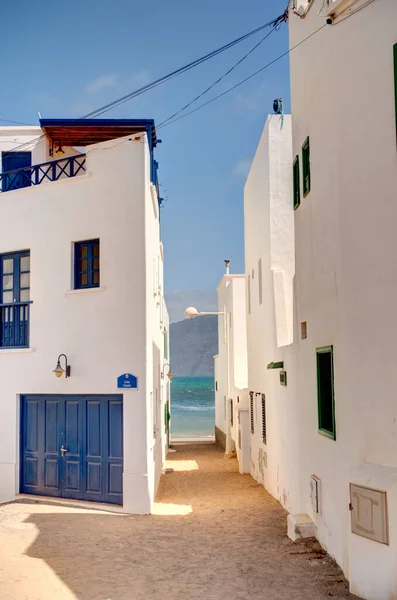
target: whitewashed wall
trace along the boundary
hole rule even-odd
[[[301,494],[303,508],[316,522],[318,539],[343,568],[354,593],[370,600],[388,600],[397,596],[397,514],[394,496],[389,492],[390,545],[386,546],[352,534],[349,509],[349,482],[375,482],[379,489],[388,489],[384,466],[397,470],[397,353],[395,341],[397,334],[397,286],[395,274],[397,205],[396,130],[393,59],[393,45],[397,43],[397,3],[393,0],[381,0],[365,6],[361,0],[353,7],[362,9],[345,20],[322,29],[290,54],[293,125],[293,156],[300,154],[305,137],[310,136],[311,190],[295,213],[297,322],[307,321],[308,338],[298,342],[298,371],[299,405],[302,419],[301,446],[302,453]],[[327,439],[317,432],[316,347],[334,345],[336,440]],[[290,14],[290,47],[298,44],[322,25],[327,11],[318,14],[323,0],[317,0],[304,20]],[[309,496],[309,478],[314,472],[322,481],[322,515],[313,514]],[[366,475],[365,463],[373,463],[376,477]]]
[[[296,361],[293,340],[294,218],[292,204],[292,180],[291,176],[292,160],[291,115],[272,115],[267,118],[245,186],[244,197],[245,253],[247,281],[247,335],[248,357],[248,390],[254,392],[254,432],[251,436],[251,473],[288,510],[298,510],[299,500],[299,412],[296,400]],[[280,369],[268,371],[267,364],[283,360],[287,376],[287,387],[281,386],[279,378]],[[263,442],[261,393],[266,396],[266,414],[267,444]]]
[[[30,350],[0,350],[0,378],[2,382],[0,398],[0,501],[13,500],[19,489],[19,394],[76,394],[89,393],[108,394],[117,393],[117,376],[129,371],[139,377],[139,390],[124,392],[124,473],[123,478],[124,510],[128,512],[150,513],[160,468],[153,436],[153,417],[149,409],[151,395],[160,385],[159,365],[157,365],[158,378],[154,378],[152,348],[159,347],[158,364],[162,362],[163,348],[158,302],[154,296],[151,258],[160,256],[158,216],[154,209],[149,180],[149,156],[147,143],[125,139],[125,143],[104,142],[87,148],[87,173],[75,178],[0,194],[0,253],[29,249],[31,254],[31,299]],[[101,287],[85,291],[72,290],[72,242],[98,237],[101,243]],[[66,353],[72,368],[70,379],[56,379],[52,372],[60,352]],[[162,289],[162,266],[159,270],[159,281]],[[34,155],[32,162],[41,161],[43,157]],[[5,139],[0,131],[0,150]],[[24,141],[16,132],[17,143]]]
[[[215,358],[216,397],[215,416],[215,425],[226,437],[228,451],[233,450],[237,439],[238,420],[236,411],[239,400],[243,395],[243,391],[247,386],[247,347],[245,313],[245,276],[236,274],[231,275],[225,274],[217,288],[218,294],[218,310],[222,313],[226,307],[227,319],[227,330],[228,344],[225,340],[224,319],[221,314],[218,318],[218,338],[219,353]],[[229,347],[229,374],[228,376],[227,356]],[[233,400],[233,419],[231,414],[232,408],[229,400]]]

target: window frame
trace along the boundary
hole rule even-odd
[[[300,174],[299,155],[296,156],[293,162],[293,207],[295,211],[300,205]]]
[[[334,381],[334,368],[333,345],[327,346],[316,348],[316,360],[317,382],[317,393],[318,415],[318,432],[322,435],[336,441],[336,429],[335,406]],[[321,426],[322,422],[322,407],[323,405],[322,392],[320,384],[320,372],[319,355],[322,354],[331,354],[331,379],[332,423],[332,431]]]
[[[302,146],[302,177],[303,195],[304,199],[310,192],[311,188],[311,181],[310,158],[310,140],[308,135]]]
[[[395,122],[396,136],[397,134],[397,42],[393,47],[393,56],[394,76],[394,83],[395,103]]]
[[[0,349],[7,349],[30,348],[30,305],[32,302],[30,295],[31,285],[30,279],[31,271],[31,257],[30,250],[23,250],[21,251],[9,252],[0,255],[0,326],[1,330],[0,339]],[[12,275],[12,288],[3,288],[3,276]],[[4,273],[4,260],[13,260],[12,273]],[[14,299],[10,302],[3,302],[3,292],[10,292]],[[21,286],[21,275],[29,274],[29,285]],[[29,258],[29,269],[24,269],[21,264],[22,258]],[[28,291],[28,300],[21,300],[21,292]],[[2,343],[6,339],[19,343]]]
[[[263,392],[261,395],[261,400],[262,422],[262,441],[264,445],[267,445],[267,424],[266,403],[266,396]]]
[[[94,239],[86,240],[75,242],[74,247],[74,289],[78,290],[81,289],[100,288],[101,271],[100,266],[100,260],[101,250],[99,237]],[[84,246],[87,246],[87,258],[78,258],[78,250]],[[83,273],[87,273],[87,284],[79,284],[79,278]],[[80,261],[87,260],[87,271],[84,271],[79,268]],[[93,269],[93,262],[97,257],[99,260],[99,269]],[[93,248],[97,243],[99,247],[99,255],[93,255]],[[99,275],[99,279],[98,283],[93,283],[93,276],[97,271]]]
[[[255,434],[255,429],[254,410],[254,392],[250,390],[249,394],[250,400],[250,430],[251,434]]]

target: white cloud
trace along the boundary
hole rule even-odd
[[[132,74],[128,81],[129,85],[136,87],[141,87],[146,85],[151,82],[151,78],[149,72],[142,70]]]
[[[108,74],[99,76],[87,84],[86,91],[91,94],[95,94],[101,91],[106,88],[112,88],[118,86],[118,76],[115,74]]]
[[[242,177],[245,179],[247,177],[251,167],[252,162],[252,158],[250,157],[248,158],[242,159],[236,163],[236,164],[233,169],[232,173],[237,176]]]

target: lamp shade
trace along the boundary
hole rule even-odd
[[[64,371],[60,364],[59,360],[58,359],[57,365],[53,372],[54,372],[57,377],[59,378],[63,376]]]

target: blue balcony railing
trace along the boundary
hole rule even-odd
[[[31,302],[26,302],[22,303],[0,304],[0,322],[1,326],[0,333],[0,348],[18,348],[29,347],[29,322],[30,306]]]
[[[0,191],[5,192],[26,187],[39,185],[46,181],[56,181],[62,178],[71,178],[86,170],[86,154],[77,155],[14,170],[0,173]]]

